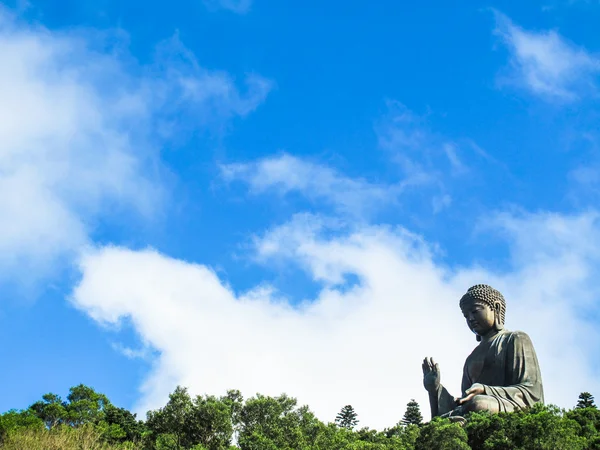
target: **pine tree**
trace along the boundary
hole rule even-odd
[[[596,406],[594,402],[594,398],[592,394],[588,392],[582,392],[579,396],[578,402],[576,406],[576,408],[596,408]]]
[[[418,403],[413,399],[407,404],[406,411],[402,420],[402,423],[406,425],[412,424],[417,425],[421,425],[423,421],[423,418],[420,411],[420,407]]]
[[[350,405],[345,405],[336,417],[335,421],[338,426],[344,428],[351,430],[358,424],[357,415],[352,406]]]

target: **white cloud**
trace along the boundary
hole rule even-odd
[[[354,219],[373,217],[373,213],[384,208],[406,206],[409,196],[429,196],[430,200],[417,203],[428,205],[435,214],[452,204],[452,182],[459,178],[471,173],[469,165],[464,162],[468,155],[472,164],[481,161],[498,165],[496,161],[470,140],[461,139],[456,143],[437,135],[429,129],[424,118],[415,114],[404,105],[395,101],[387,101],[388,114],[376,124],[377,144],[401,169],[396,180],[375,183],[363,178],[350,177],[327,165],[285,153],[249,162],[224,164],[220,166],[222,178],[229,182],[239,180],[248,184],[252,194],[274,193],[281,196],[300,194],[315,204],[331,206],[339,214],[352,215]]]
[[[294,192],[301,193],[313,201],[322,201],[335,207],[338,211],[360,216],[386,205],[394,204],[404,188],[404,184],[390,185],[382,185],[370,183],[363,179],[355,179],[347,177],[331,168],[284,153],[278,156],[265,158],[255,162],[226,164],[221,166],[221,172],[226,181],[241,180],[248,183],[254,193],[274,192],[281,195],[285,195]]]
[[[157,162],[160,139],[154,129],[169,130],[172,108],[176,107],[194,115],[227,118],[233,115],[246,115],[264,99],[270,84],[257,76],[250,77],[247,93],[241,94],[230,76],[221,72],[211,72],[199,66],[193,57],[174,40],[166,44],[170,51],[160,53],[156,66],[136,67],[122,48],[107,48],[108,37],[92,30],[66,33],[53,31],[21,22],[4,9],[0,9],[0,164],[0,268],[7,277],[17,272],[32,278],[32,273],[24,268],[46,269],[58,256],[71,254],[88,243],[97,216],[117,212],[136,211],[144,215],[151,215],[164,194]],[[169,71],[159,66],[168,55],[181,55],[177,64],[168,63]],[[114,39],[122,43],[119,35],[110,35]]]
[[[554,30],[536,32],[526,30],[516,25],[507,17],[496,11],[496,28],[495,32],[509,48],[511,55],[511,61],[514,71],[512,82],[519,84],[535,94],[547,99],[570,100],[579,99],[582,95],[596,92],[596,83],[600,68],[600,58],[567,41]]]
[[[242,14],[246,13],[249,11],[252,4],[252,0],[204,0],[204,4],[210,9],[221,8],[229,10],[235,13]]]
[[[501,289],[508,301],[507,328],[524,330],[532,336],[541,363],[547,401],[572,407],[580,391],[597,391],[600,387],[598,370],[589,356],[600,351],[600,336],[589,318],[597,295],[599,222],[595,213],[571,217],[549,214],[499,215],[492,224],[504,233],[512,255],[510,270],[502,274],[481,267],[459,268],[440,263],[433,247],[405,229],[382,226],[359,226],[345,234],[329,235],[318,218],[302,216],[265,234],[257,246],[262,258],[283,257],[300,266],[324,285],[318,296],[294,308],[264,286],[244,295],[237,294],[208,267],[176,260],[151,250],[137,252],[117,247],[99,248],[84,255],[81,261],[82,280],[73,293],[72,302],[100,323],[115,325],[127,318],[145,342],[161,353],[143,387],[138,410],[160,407],[176,384],[188,385],[193,393],[217,393],[239,387],[245,395],[287,393],[310,405],[322,420],[332,420],[343,405],[352,404],[358,412],[361,424],[379,428],[390,426],[401,418],[406,402],[416,397],[427,415],[427,399],[422,386],[421,359],[428,355],[435,357],[442,367],[443,382],[458,395],[463,362],[476,342],[464,323],[457,302],[469,285],[485,281]],[[344,281],[347,274],[353,274],[359,282],[350,286]]]

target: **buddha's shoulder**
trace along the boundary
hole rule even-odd
[[[531,342],[529,335],[525,332],[517,330],[515,331],[510,331],[506,330],[503,334],[504,335],[504,339],[515,341],[524,341]]]

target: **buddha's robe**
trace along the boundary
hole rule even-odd
[[[492,412],[509,412],[533,406],[536,403],[544,403],[543,388],[540,370],[536,354],[532,342],[526,333],[518,331],[513,332],[502,330],[498,334],[486,341],[482,341],[469,356],[464,365],[462,385],[462,397],[466,395],[465,391],[476,382],[484,386],[484,394]],[[456,402],[445,388],[441,387],[440,391],[432,395],[432,415],[440,415],[452,411],[456,406]]]

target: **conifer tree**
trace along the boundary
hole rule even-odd
[[[336,417],[335,421],[338,426],[344,428],[351,430],[358,424],[357,415],[354,409],[351,405],[345,405]]]
[[[421,413],[419,404],[413,399],[407,404],[406,411],[402,420],[402,423],[406,425],[412,424],[417,425],[421,425],[423,421],[423,418]]]
[[[583,408],[596,408],[596,406],[594,402],[594,398],[592,394],[588,392],[582,392],[579,396],[578,402],[576,406],[576,408],[580,409]]]

